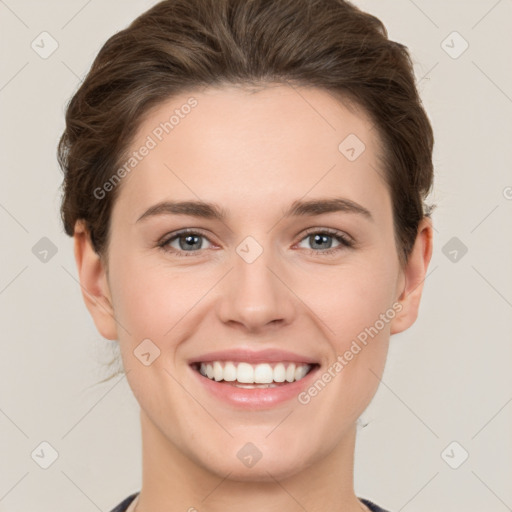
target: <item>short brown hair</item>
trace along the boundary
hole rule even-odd
[[[380,20],[343,0],[164,0],[141,15],[126,28],[112,36],[102,47],[85,79],[67,106],[65,130],[59,142],[58,159],[64,174],[61,214],[66,233],[72,237],[76,220],[84,219],[96,252],[101,255],[108,247],[111,210],[120,186],[100,200],[92,192],[105,183],[121,163],[144,116],[152,108],[175,95],[200,87],[230,85],[260,86],[270,82],[318,87],[363,108],[377,128],[383,147],[384,175],[391,193],[396,244],[401,264],[405,264],[415,241],[420,220],[432,211],[423,203],[433,185],[433,132],[417,91],[412,62],[406,46],[388,39],[386,28]]]

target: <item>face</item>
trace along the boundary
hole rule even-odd
[[[91,309],[99,330],[106,337],[118,339],[129,384],[140,405],[148,434],[152,429],[162,449],[179,456],[201,470],[238,479],[284,478],[342,453],[354,431],[354,425],[376,391],[385,362],[390,334],[407,328],[414,320],[417,307],[402,294],[408,282],[408,270],[400,268],[394,237],[391,200],[379,161],[379,138],[372,124],[362,112],[345,106],[324,90],[274,85],[254,93],[238,88],[212,88],[178,96],[152,111],[139,128],[131,150],[146,154],[122,179],[112,213],[108,263],[103,289],[116,319]],[[177,109],[172,128],[164,124]],[[425,251],[413,261],[425,263]]]

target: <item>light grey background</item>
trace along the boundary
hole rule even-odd
[[[510,53],[512,46],[512,4],[511,0],[436,1],[417,0],[359,0],[353,3],[383,19],[391,38],[407,45],[412,53],[421,94],[435,131],[436,186],[430,201],[439,205],[434,213],[435,246],[419,317],[411,329],[392,337],[389,358],[379,391],[361,420],[369,425],[360,429],[356,451],[355,482],[357,495],[370,498],[392,511],[419,512],[497,512],[512,510],[512,346],[511,342],[512,312],[512,75]],[[0,512],[72,510],[76,512],[107,511],[129,494],[140,489],[141,451],[138,406],[123,376],[99,385],[95,384],[108,374],[104,366],[116,344],[99,337],[82,301],[72,251],[72,240],[63,233],[59,217],[61,174],[56,161],[56,145],[64,126],[64,107],[106,39],[156,2],[145,0],[31,0],[0,0],[0,122],[0,225],[1,229],[0,306],[2,323],[0,369]],[[44,60],[31,46],[45,30],[59,43],[55,52]],[[47,470],[39,466],[50,458],[51,448],[40,443],[48,442],[59,456]],[[57,254],[40,252],[45,236],[56,246]],[[457,469],[451,468],[460,462],[466,450],[470,457]],[[459,244],[468,247],[463,256]],[[459,55],[465,41],[470,45]]]

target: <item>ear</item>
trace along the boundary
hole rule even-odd
[[[402,292],[397,300],[401,304],[402,308],[393,319],[391,322],[391,334],[402,332],[411,326],[415,321],[417,317],[425,278],[430,260],[432,255],[433,243],[433,231],[431,219],[425,216],[419,223],[415,243],[411,252],[407,263],[405,267],[402,271],[401,286]]]
[[[92,317],[97,329],[103,337],[112,340],[117,339],[116,321],[115,320],[110,291],[108,283],[105,265],[93,248],[89,233],[83,220],[78,220],[75,225],[74,236],[74,251],[83,298],[87,308]]]

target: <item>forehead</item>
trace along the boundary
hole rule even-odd
[[[203,199],[231,205],[240,209],[254,208],[263,203],[269,206],[278,202],[290,202],[307,194],[311,196],[328,195],[338,191],[359,202],[374,202],[387,193],[379,160],[380,142],[376,129],[362,110],[339,100],[325,90],[285,85],[274,85],[255,90],[230,86],[197,90],[175,96],[155,107],[147,114],[138,129],[129,152],[139,153],[136,164],[129,169],[122,181],[119,202],[128,202],[136,210],[165,199]]]

